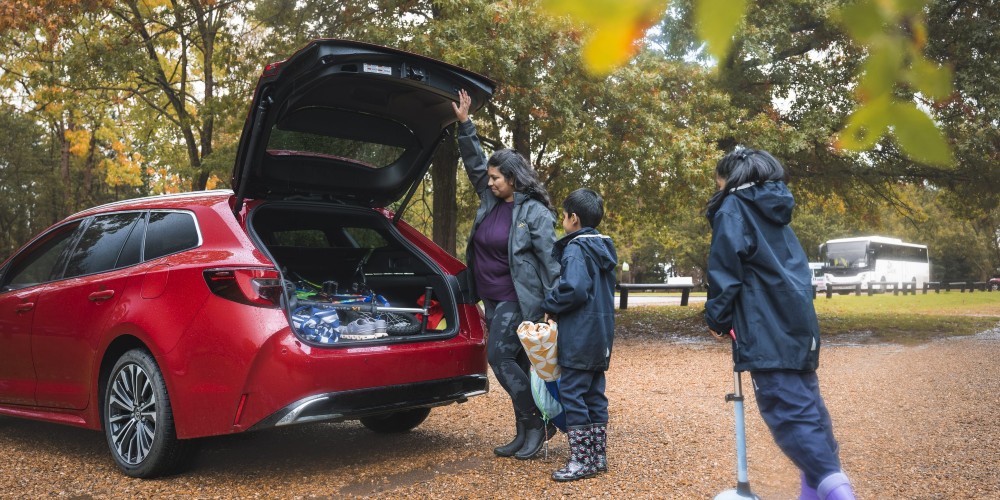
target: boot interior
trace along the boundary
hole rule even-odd
[[[286,291],[286,305],[294,331],[304,340],[323,345],[341,345],[362,342],[391,342],[410,341],[454,335],[457,331],[457,313],[453,290],[454,279],[447,279],[435,263],[403,238],[381,213],[359,207],[304,203],[276,202],[256,207],[248,223],[254,236],[272,258],[282,274]],[[313,338],[306,316],[317,319],[330,309],[337,310],[339,340],[332,340],[337,331],[324,338]],[[373,338],[363,335],[353,335],[349,325],[359,320],[362,325],[367,321],[386,320],[389,334]],[[416,315],[428,293],[437,305],[426,322]],[[411,311],[374,312],[365,309],[371,304],[381,307],[411,309]],[[358,308],[348,309],[344,304],[358,304]]]

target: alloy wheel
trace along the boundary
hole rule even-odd
[[[148,455],[154,443],[156,427],[156,412],[157,400],[149,375],[137,364],[131,363],[122,366],[113,378],[108,403],[108,422],[115,451],[124,462],[133,465],[141,463]]]

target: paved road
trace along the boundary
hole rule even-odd
[[[628,299],[628,307],[654,306],[673,305],[680,305],[680,295],[660,296],[655,296],[630,293]],[[706,298],[704,295],[695,296],[689,296],[689,305],[697,305],[697,307],[702,307],[698,304],[705,302]],[[619,296],[615,295],[615,307],[619,308]]]

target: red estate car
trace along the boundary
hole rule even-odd
[[[448,64],[393,49],[342,40],[318,40],[281,63],[268,65],[259,81],[242,136],[232,182],[234,190],[151,197],[108,204],[70,216],[31,240],[0,267],[0,414],[104,430],[113,457],[126,475],[147,478],[174,472],[194,452],[191,439],[302,423],[356,419],[376,432],[406,432],[423,422],[432,407],[463,401],[488,390],[483,319],[468,292],[465,267],[398,217],[428,167],[435,147],[449,132],[457,89],[469,89],[476,109],[488,100],[496,86],[491,80]],[[385,207],[403,198],[394,213]]]

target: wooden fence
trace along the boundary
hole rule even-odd
[[[868,282],[866,288],[860,283],[850,283],[826,284],[825,294],[827,298],[832,298],[834,293],[843,294],[849,294],[853,292],[856,296],[860,296],[865,291],[869,297],[877,293],[887,293],[891,291],[895,296],[901,293],[905,295],[909,293],[916,295],[917,289],[915,282],[908,282],[896,283],[884,281],[880,282]],[[926,295],[930,289],[939,294],[942,290],[947,291],[958,290],[962,293],[981,291],[989,292],[994,291],[989,282],[981,281],[960,281],[948,282],[923,282],[922,293]],[[817,286],[813,285],[813,297],[817,297]]]

